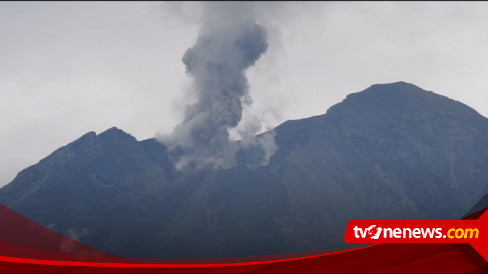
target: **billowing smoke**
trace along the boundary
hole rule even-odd
[[[199,36],[194,46],[186,51],[182,59],[188,74],[193,77],[193,88],[197,96],[197,100],[195,104],[187,106],[183,122],[175,128],[172,134],[158,138],[169,148],[177,168],[230,168],[236,164],[236,156],[239,151],[251,147],[261,147],[263,152],[260,164],[266,164],[276,148],[273,133],[260,138],[248,136],[240,142],[230,141],[228,130],[237,126],[241,120],[243,112],[243,105],[252,103],[249,93],[248,81],[245,75],[246,69],[253,65],[268,48],[265,29],[256,23],[253,3],[205,2],[203,6],[202,24]]]

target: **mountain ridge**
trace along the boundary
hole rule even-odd
[[[167,153],[167,148],[154,139],[140,141],[116,127],[99,134],[89,132],[73,142],[57,150],[37,164],[21,172],[12,182],[0,190],[0,202],[23,215],[64,235],[74,234],[84,243],[119,256],[134,257],[186,258],[251,256],[303,252],[345,247],[342,238],[347,220],[354,219],[460,218],[487,192],[488,166],[488,120],[464,104],[404,82],[376,84],[360,92],[351,94],[323,114],[304,119],[287,121],[272,130],[278,149],[271,158],[267,166],[250,168],[245,163],[228,170],[182,171],[174,169]]]

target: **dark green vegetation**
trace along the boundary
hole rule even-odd
[[[278,150],[272,157],[268,166],[252,169],[242,164],[230,170],[188,171],[183,172],[174,170],[163,145],[152,139],[139,141],[115,127],[97,135],[91,132],[21,172],[11,183],[0,190],[1,202],[21,214],[47,227],[97,248],[120,256],[168,258],[221,257],[276,254],[331,249],[345,246],[342,239],[347,220],[378,218],[461,218],[488,190],[488,120],[463,104],[403,82],[373,86],[361,92],[349,95],[344,101],[332,107],[323,115],[284,123],[275,129]]]

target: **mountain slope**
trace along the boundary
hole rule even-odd
[[[152,139],[139,142],[129,135],[115,128],[98,135],[89,133],[20,173],[11,183],[0,190],[0,202],[27,217],[60,233],[79,239],[86,244],[120,256],[174,258],[246,256],[310,251],[344,247],[342,239],[346,223],[349,219],[370,218],[460,218],[488,189],[488,120],[463,104],[403,82],[374,85],[364,91],[350,95],[342,102],[332,107],[323,115],[300,120],[286,122],[274,129],[278,149],[267,166],[253,169],[243,165],[228,170],[184,171],[173,170],[164,146]]]

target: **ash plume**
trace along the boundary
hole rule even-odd
[[[249,93],[248,81],[245,75],[246,69],[253,65],[268,48],[265,29],[256,23],[253,3],[245,3],[205,2],[203,6],[202,22],[199,36],[195,44],[185,52],[182,60],[186,67],[186,72],[194,78],[192,87],[197,96],[197,102],[186,107],[184,119],[182,123],[178,125],[170,135],[158,137],[168,147],[176,167],[180,169],[188,168],[206,168],[223,169],[233,167],[236,163],[236,155],[240,149],[245,149],[251,145],[255,147],[262,147],[264,157],[261,164],[265,164],[276,149],[273,133],[267,139],[252,141],[251,136],[244,142],[238,142],[230,141],[228,130],[237,126],[241,120],[243,112],[243,105],[252,103]]]

